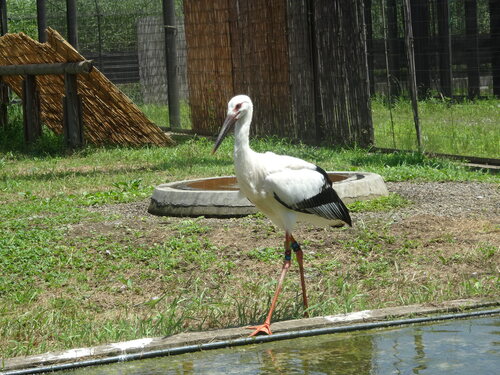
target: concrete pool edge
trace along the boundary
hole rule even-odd
[[[151,197],[148,212],[153,215],[166,216],[197,217],[201,216],[226,218],[231,217],[240,217],[256,213],[258,209],[239,192],[235,176],[220,176],[216,177],[176,181],[163,184],[156,187]],[[376,173],[359,171],[327,171],[333,181],[333,186],[340,198],[346,203],[351,203],[356,201],[367,200],[389,195],[389,192],[382,177]],[[194,183],[207,182],[228,179],[235,179],[235,189],[228,190],[222,189],[191,189],[186,187]],[[335,180],[334,176],[342,176],[341,180]]]
[[[147,338],[98,346],[94,347],[73,349],[60,352],[47,353],[25,357],[18,357],[7,359],[0,359],[0,375],[28,374],[102,364],[134,359],[138,359],[170,354],[170,355],[199,350],[213,349],[235,345],[240,345],[298,337],[298,334],[287,337],[287,333],[297,333],[314,330],[318,331],[339,328],[349,325],[360,324],[359,329],[366,329],[371,327],[360,327],[364,323],[384,322],[396,318],[429,315],[500,306],[500,299],[464,299],[432,304],[421,304],[361,311],[345,314],[277,322],[272,325],[274,335],[255,338],[248,338],[248,331],[244,327],[223,329],[210,331],[182,333],[167,337]]]

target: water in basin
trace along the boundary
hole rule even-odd
[[[354,375],[423,374],[428,375],[439,374],[468,375],[472,374],[491,375],[500,373],[500,317],[485,317],[405,327],[319,336],[232,348],[172,356],[69,371],[63,374],[83,375],[104,374],[142,375],[165,374],[294,374],[331,374]]]
[[[182,182],[176,185],[175,184],[175,188],[181,190],[196,190],[219,191],[235,191],[239,190],[237,182],[236,177],[232,176],[230,177],[223,177],[209,178],[189,181],[187,182]],[[347,175],[336,173],[329,173],[329,176],[332,182],[338,182],[346,180],[350,177]],[[361,174],[360,176],[356,176],[356,178],[362,178]]]

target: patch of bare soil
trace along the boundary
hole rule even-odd
[[[471,182],[460,183],[448,182],[443,183],[433,182],[423,182],[419,183],[401,182],[393,183],[389,182],[387,185],[390,192],[396,193],[411,201],[411,205],[390,211],[353,213],[354,228],[361,225],[365,228],[389,225],[399,232],[399,227],[406,227],[405,236],[426,242],[435,235],[431,227],[438,226],[444,231],[457,227],[461,238],[476,238],[478,233],[478,222],[495,229],[494,233],[498,235],[498,226],[500,222],[500,185]],[[224,219],[206,218],[198,219],[199,224],[212,228],[208,235],[219,245],[239,248],[248,246],[252,247],[267,246],[279,247],[281,243],[275,241],[275,231],[269,221],[246,217],[248,218]],[[149,214],[147,210],[149,204],[148,200],[126,204],[117,204],[89,208],[94,211],[117,216],[114,220],[107,223],[98,223],[93,230],[106,232],[111,231],[120,236],[119,232],[125,230],[129,232],[134,229],[147,230],[149,242],[162,241],[165,237],[164,226],[185,221],[187,218],[160,217]],[[337,236],[336,230],[316,230],[309,228],[298,228],[295,237],[299,239],[305,236],[309,241],[327,242]]]

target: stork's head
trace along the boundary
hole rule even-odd
[[[216,140],[212,153],[215,153],[218,148],[226,136],[236,123],[244,118],[248,115],[252,116],[251,115],[253,110],[253,105],[250,98],[245,95],[239,95],[234,97],[229,101],[228,106],[227,116],[224,122],[220,132]]]

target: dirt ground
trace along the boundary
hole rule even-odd
[[[306,277],[312,295],[318,302],[332,294],[344,293],[344,286],[332,286],[332,280],[347,280],[357,299],[363,301],[351,308],[375,307],[477,296],[498,296],[500,227],[500,187],[494,184],[474,183],[397,182],[387,184],[389,191],[401,195],[413,204],[392,211],[352,213],[353,227],[342,229],[321,229],[310,227],[299,227],[293,235],[304,246]],[[261,217],[250,217],[227,219],[201,218],[196,220],[196,224],[206,229],[198,235],[215,246],[218,260],[204,270],[192,264],[186,264],[176,271],[186,281],[174,286],[155,281],[142,283],[143,294],[128,297],[139,303],[150,294],[158,293],[158,288],[189,289],[194,276],[202,278],[216,298],[225,298],[233,290],[239,290],[234,299],[253,292],[243,290],[247,280],[273,280],[278,274],[282,260],[281,249],[285,235],[273,227],[269,221]],[[135,240],[138,244],[158,244],[180,234],[175,229],[185,218],[153,216],[147,213],[149,199],[139,202],[95,207],[90,210],[113,215],[113,221],[97,224],[91,230],[94,236],[113,233],[113,237],[128,237],[132,232],[141,233]],[[256,248],[271,253],[271,261],[261,261],[254,256]],[[217,263],[222,264],[222,260],[231,260],[236,268],[223,272]],[[297,272],[293,266],[291,273]]]
[[[353,228],[377,228],[381,225],[390,227],[392,232],[403,235],[408,239],[417,239],[424,243],[431,241],[444,232],[454,235],[454,247],[458,248],[475,242],[490,241],[498,246],[500,242],[500,186],[485,183],[425,182],[418,183],[408,182],[388,182],[387,186],[390,192],[398,194],[412,202],[411,205],[390,211],[351,213],[353,220]],[[212,228],[207,234],[209,238],[222,247],[232,247],[236,250],[248,247],[279,247],[284,235],[277,230],[271,229],[272,224],[266,219],[257,221],[254,217],[224,219],[206,218],[197,219],[198,224]],[[107,232],[112,227],[114,232],[122,230],[128,233],[132,227],[147,229],[149,242],[163,241],[170,233],[164,229],[166,225],[186,220],[185,218],[155,216],[148,213],[149,199],[139,202],[92,207],[90,210],[107,214],[116,215],[118,218],[103,225],[99,224],[94,230]],[[353,236],[351,230],[346,231],[306,228],[299,226],[294,234],[299,243],[305,240],[312,243],[328,243]],[[253,222],[252,229],[247,227]]]

